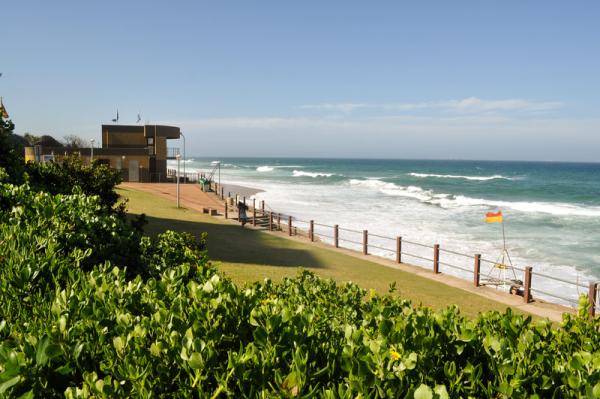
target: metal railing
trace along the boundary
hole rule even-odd
[[[167,158],[170,159],[175,159],[177,155],[180,155],[180,149],[177,147],[168,147],[167,150]]]

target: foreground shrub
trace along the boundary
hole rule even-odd
[[[600,397],[600,320],[587,321],[585,303],[577,316],[566,315],[560,327],[510,312],[488,312],[473,320],[463,318],[455,306],[438,313],[393,296],[368,295],[353,283],[339,285],[306,272],[275,285],[269,280],[240,288],[223,276],[207,261],[204,242],[187,235],[167,231],[156,240],[120,238],[130,232],[115,215],[107,214],[98,197],[81,194],[55,195],[34,192],[27,186],[0,185],[0,397],[78,398],[89,397],[308,397],[344,398],[369,397],[414,398],[483,397]],[[140,251],[134,273],[127,267],[117,267],[108,259],[121,248]]]

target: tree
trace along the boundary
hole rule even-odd
[[[39,140],[38,144],[44,147],[64,147],[64,145],[53,137],[49,135],[42,135],[39,139]]]
[[[24,158],[24,154],[19,149],[15,142],[13,133],[15,125],[10,119],[5,119],[3,115],[0,112],[0,168],[4,168],[8,174],[10,182],[17,182],[22,179],[22,175]]]
[[[71,149],[84,148],[86,147],[86,141],[82,138],[76,135],[68,135],[63,137],[63,140],[64,146]]]
[[[30,145],[28,146],[33,146],[39,144],[41,139],[39,136],[36,136],[30,133],[26,132],[23,137],[27,142]]]

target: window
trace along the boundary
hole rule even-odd
[[[148,137],[147,140],[147,145],[150,146],[154,144],[154,138],[152,137]]]

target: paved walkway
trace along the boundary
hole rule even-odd
[[[180,205],[185,208],[193,209],[202,212],[202,208],[210,207],[218,210],[219,214],[224,212],[224,206],[222,201],[218,200],[216,196],[207,194],[200,189],[199,185],[195,184],[180,184]],[[120,187],[133,189],[148,192],[176,202],[176,184],[172,183],[134,183],[129,182],[120,184]]]
[[[424,268],[408,264],[399,264],[381,257],[370,255],[364,255],[358,252],[342,248],[336,248],[323,243],[316,242],[311,244],[320,246],[329,250],[341,252],[351,256],[363,259],[389,267],[414,273],[424,278],[437,281],[450,286],[458,288],[540,317],[547,318],[555,322],[561,322],[563,313],[575,313],[574,309],[559,305],[537,301],[525,305],[521,297],[510,295],[502,291],[487,287],[474,287],[472,282],[459,278],[443,274],[435,274],[431,271]],[[202,208],[211,207],[218,210],[222,219],[224,208],[223,202],[213,194],[202,192],[197,184],[180,184],[180,203],[182,207],[196,210],[202,213]],[[176,184],[170,183],[122,183],[121,187],[144,191],[158,195],[176,202]],[[309,243],[305,237],[295,236],[289,237],[287,233],[263,231],[264,234],[274,234],[289,239]],[[238,223],[233,220],[223,221],[225,223]]]

